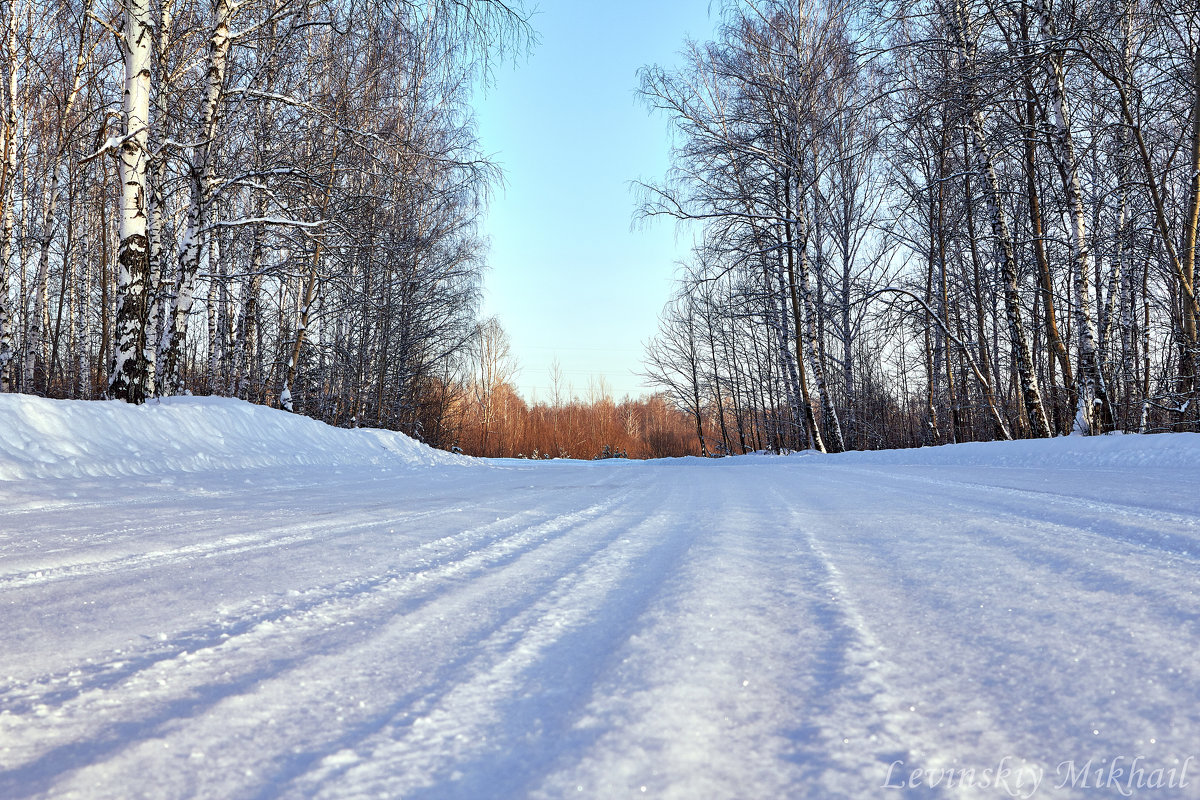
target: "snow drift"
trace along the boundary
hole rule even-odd
[[[406,469],[483,463],[432,448],[400,433],[366,428],[349,430],[334,427],[306,417],[229,398],[209,397],[173,397],[135,407],[119,401],[69,401],[14,394],[0,397],[0,480],[145,475],[180,472],[297,466],[357,466]],[[822,455],[811,451],[789,456],[789,460],[815,460],[839,465],[922,466],[1084,469],[1166,468],[1200,469],[1200,434],[1165,434],[1161,435],[1118,435],[960,444],[920,448]],[[734,460],[747,464],[776,456],[758,456]]]
[[[213,397],[175,397],[136,406],[117,401],[84,401],[50,400],[27,395],[0,395],[0,480],[134,475],[307,465],[352,465],[411,468],[471,462],[465,458],[439,451],[396,432],[368,429],[342,430],[305,417],[233,399]]]

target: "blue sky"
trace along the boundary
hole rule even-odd
[[[497,69],[494,85],[479,95],[476,108],[482,145],[504,168],[506,185],[493,199],[483,231],[491,243],[485,286],[484,314],[497,316],[508,333],[520,370],[515,383],[526,398],[550,399],[550,361],[556,356],[576,395],[585,396],[590,377],[603,377],[616,399],[647,391],[634,373],[640,369],[643,343],[655,333],[658,314],[669,295],[678,260],[686,257],[692,239],[666,220],[633,226],[636,199],[630,181],[662,179],[668,167],[668,120],[651,114],[636,95],[638,69],[649,64],[675,64],[686,37],[709,40],[717,20],[708,0],[541,0],[533,23],[542,40],[529,57]]]

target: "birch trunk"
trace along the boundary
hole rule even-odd
[[[976,168],[984,179],[986,201],[992,218],[993,235],[1000,263],[1007,318],[1015,352],[1016,368],[1025,409],[1035,438],[1049,438],[1052,434],[1041,397],[1036,375],[1033,370],[1031,350],[1023,323],[1018,290],[1015,250],[1004,212],[997,176],[984,138],[981,115],[977,110],[971,113],[971,126],[975,141]]]
[[[66,312],[67,318],[68,340],[71,323],[75,313],[73,292],[69,288],[77,283],[75,255],[76,245],[73,225],[66,229],[54,327],[53,333],[48,344],[49,354],[46,364],[46,392],[52,386],[56,375],[60,374],[58,367],[60,353],[63,349],[63,317]],[[67,198],[68,218],[74,219],[75,196],[74,192]],[[60,389],[68,393],[72,390],[68,385]],[[70,341],[65,344],[70,348]]]
[[[219,237],[215,235],[210,238],[208,266],[207,270],[209,283],[206,306],[208,350],[208,390],[211,394],[221,383],[219,373],[222,361],[221,321],[221,291],[220,286],[224,276],[219,273],[222,265],[220,241]]]
[[[948,282],[945,233],[944,183],[939,179],[938,200],[937,257],[940,274],[940,289],[939,300],[944,330],[950,330],[950,303]],[[944,346],[945,367],[948,399],[951,415],[952,443],[958,443],[962,438],[963,421],[959,404],[950,348]]]
[[[149,303],[145,356],[147,363],[147,394],[159,394],[158,380],[160,371],[160,345],[169,306],[169,298],[164,279],[162,234],[164,221],[164,201],[161,190],[166,178],[165,159],[160,155],[155,158],[149,172],[149,205],[148,238],[150,250],[149,257]]]
[[[118,304],[113,365],[108,384],[108,395],[132,403],[143,403],[146,397],[146,370],[145,347],[149,269],[149,245],[147,233],[146,182],[151,83],[152,25],[149,0],[124,0],[125,27],[122,45],[124,51],[125,79],[123,102],[123,125],[125,140],[120,148],[119,173],[122,188],[117,259]]]
[[[87,329],[87,288],[91,283],[90,271],[92,247],[92,226],[87,224],[86,211],[81,233],[81,244],[77,257],[79,263],[78,272],[80,279],[72,288],[76,296],[75,304],[77,308],[72,327],[73,352],[77,360],[73,366],[74,378],[72,385],[77,387],[78,393],[71,393],[71,397],[86,398],[90,393],[90,381],[87,354],[87,349],[84,345]],[[85,204],[90,200],[88,188],[89,183],[85,177],[83,195]]]
[[[808,240],[808,220],[802,201],[798,200],[795,208],[797,231],[797,240],[794,245],[797,256],[797,271],[800,294],[804,313],[804,344],[814,385],[822,411],[826,430],[832,440],[833,452],[844,452],[845,446],[839,419],[828,390],[821,359],[817,325],[817,312],[814,303],[807,244]]]
[[[241,307],[235,327],[234,346],[230,392],[231,396],[250,400],[250,386],[259,384],[259,377],[257,366],[259,350],[257,346],[258,330],[258,302],[262,279],[264,242],[264,225],[254,225],[250,262],[250,273],[243,285],[241,296]],[[261,217],[261,201],[257,206]]]
[[[163,237],[166,207],[162,191],[167,179],[165,154],[160,146],[151,156],[148,179],[148,199],[149,207],[148,236],[150,249],[149,286],[150,293],[145,354],[147,365],[147,393],[156,395],[160,394],[159,377],[162,371],[162,342],[175,292],[167,286]],[[161,107],[167,103],[167,93],[174,79],[169,67],[167,55],[171,48],[175,3],[171,0],[161,0],[158,4],[159,18],[157,49],[156,107]]]
[[[775,330],[786,400],[791,414],[790,428],[794,431],[805,414],[811,414],[811,404],[807,399],[807,394],[802,383],[797,355],[789,346],[790,339],[785,322],[787,303],[788,281],[783,260],[776,256],[774,268],[774,287],[771,283],[769,267],[766,287],[768,306],[768,324]],[[808,433],[813,447],[822,453],[825,449],[819,428],[814,425]],[[800,332],[798,327],[796,333],[799,348]],[[799,308],[793,303],[793,309]]]
[[[10,270],[13,253],[15,222],[13,201],[17,167],[17,146],[18,124],[16,112],[17,104],[18,26],[20,15],[16,0],[9,0],[5,6],[7,12],[3,81],[3,117],[0,131],[3,159],[0,163],[0,391],[8,392],[13,390],[13,373],[12,307],[10,303]]]
[[[1061,54],[1050,53],[1045,60],[1053,118],[1051,133],[1051,146],[1062,180],[1068,208],[1070,241],[1076,297],[1075,322],[1078,340],[1077,411],[1074,425],[1077,432],[1088,434],[1102,433],[1109,428],[1114,417],[1099,359],[1096,322],[1092,307],[1090,277],[1093,267],[1072,132]],[[1054,27],[1047,0],[1038,0],[1037,8],[1043,41],[1048,45],[1055,40]]]
[[[1040,194],[1037,181],[1038,163],[1035,146],[1036,128],[1039,116],[1037,98],[1030,72],[1024,69],[1022,77],[1024,102],[1017,104],[1017,117],[1021,127],[1027,207],[1032,238],[1032,244],[1044,311],[1042,325],[1052,357],[1048,369],[1048,388],[1051,410],[1050,415],[1056,431],[1066,431],[1068,426],[1061,419],[1057,385],[1054,378],[1055,364],[1060,368],[1068,394],[1068,405],[1071,405],[1070,396],[1075,389],[1074,370],[1071,365],[1070,356],[1059,329],[1052,273],[1045,246],[1044,228]],[[1011,48],[1012,56],[1029,60],[1033,54],[1027,10],[1023,5],[1019,13],[1019,20],[1022,49]]]
[[[703,430],[702,407],[700,393],[700,377],[694,327],[694,313],[690,308],[687,312],[688,359],[690,383],[692,391],[692,407],[697,435],[702,457],[708,458],[710,454]]]
[[[201,110],[201,140],[191,151],[191,167],[189,172],[190,200],[185,232],[180,246],[178,280],[174,297],[163,324],[163,334],[160,346],[163,367],[160,379],[162,394],[177,394],[183,391],[182,350],[186,338],[188,317],[194,303],[195,282],[199,272],[203,239],[206,234],[216,186],[215,158],[222,100],[229,53],[232,43],[229,33],[229,26],[235,7],[229,0],[213,0],[212,17],[213,25],[208,47],[205,94]]]
[[[314,248],[307,276],[300,299],[295,338],[287,364],[283,385],[279,398],[280,407],[290,412],[294,410],[292,390],[294,387],[303,345],[311,318],[312,305],[316,296],[322,252],[322,240],[319,236],[314,243]],[[322,220],[326,216],[331,200],[337,173],[337,158],[339,150],[335,143],[331,156],[329,173],[325,192],[320,210]]]
[[[24,353],[20,385],[23,392],[34,394],[44,394],[46,379],[45,355],[46,333],[48,327],[49,253],[54,235],[53,215],[55,211],[59,180],[56,164],[44,198],[42,235],[38,244],[39,255],[33,282],[33,307],[29,317],[24,345]]]
[[[1135,399],[1144,400],[1139,395],[1135,364],[1136,344],[1133,334],[1136,289],[1133,262],[1135,228],[1130,209],[1131,160],[1133,156],[1129,129],[1123,125],[1118,132],[1118,149],[1117,158],[1118,182],[1122,192],[1118,230],[1118,260],[1121,270],[1121,294],[1119,302],[1121,349],[1118,380],[1123,384],[1123,400],[1121,413],[1122,427],[1127,430],[1134,429],[1133,414]],[[1132,70],[1132,42],[1133,36],[1132,3],[1127,2],[1121,12],[1122,22],[1122,81],[1128,81]]]
[[[727,424],[720,372],[720,362],[717,357],[716,342],[716,315],[712,313],[712,297],[705,297],[705,307],[706,315],[705,320],[706,336],[713,373],[713,380],[714,388],[713,395],[717,408],[719,427],[722,435],[723,453],[727,455],[733,452],[730,443],[730,437]]]
[[[965,176],[965,187],[966,193],[965,214],[967,223],[975,300],[975,333],[978,351],[977,377],[984,394],[985,401],[992,415],[995,435],[1005,440],[1012,440],[1007,425],[998,408],[995,387],[998,378],[989,355],[989,341],[987,333],[985,298],[980,255],[974,222],[970,176],[969,171]],[[967,359],[971,360],[970,351],[964,345]]]
[[[923,352],[926,377],[926,387],[925,398],[929,433],[931,438],[928,444],[935,445],[941,444],[938,404],[940,377],[941,345],[941,332],[926,324],[923,333]],[[924,286],[924,303],[932,305],[934,302],[934,278],[936,263],[938,231],[938,218],[936,212],[937,193],[931,187],[927,220],[930,237],[927,253]],[[939,161],[937,184],[940,188],[944,167],[944,155]],[[943,146],[945,140],[943,126]],[[944,145],[940,151],[944,153]]]
[[[952,11],[939,4],[942,15],[954,35],[957,59],[965,80],[964,99],[967,125],[973,145],[974,170],[982,177],[985,199],[992,225],[993,238],[1001,273],[1007,319],[1015,357],[1015,367],[1025,409],[1034,438],[1047,438],[1052,436],[1033,365],[1031,350],[1022,319],[1015,248],[1003,207],[1003,197],[987,140],[983,116],[973,89],[973,43],[968,42],[969,19],[965,5],[959,0]]]
[[[787,284],[783,284],[783,275],[779,277],[781,306],[786,310],[790,298],[795,344],[795,352],[786,347],[787,336],[783,334],[785,329],[781,327],[780,332],[784,342],[784,354],[789,368],[796,372],[789,378],[796,382],[797,386],[788,385],[789,390],[797,390],[789,396],[793,410],[793,421],[803,418],[808,446],[821,452],[827,452],[819,423],[813,410],[804,364],[803,344],[804,340],[804,331],[802,305],[795,269],[795,250],[791,245],[793,237],[792,224],[789,218],[793,216],[790,191],[790,176],[784,176],[784,206],[785,210],[784,239],[789,245],[785,248]]]

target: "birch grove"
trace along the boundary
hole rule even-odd
[[[1194,265],[1200,205],[1200,10],[1172,0],[886,0],[863,9],[824,0],[726,0],[713,41],[685,43],[682,67],[645,69],[640,90],[650,108],[674,123],[674,164],[666,181],[643,185],[642,216],[673,218],[699,242],[657,338],[647,346],[651,377],[697,420],[697,438],[713,453],[766,449],[912,446],[997,438],[1200,429]],[[694,317],[700,330],[680,328],[678,311],[695,297],[727,296],[717,313]],[[725,357],[691,361],[687,341],[711,338]]]
[[[522,4],[489,0],[342,3],[338,0],[4,0],[0,109],[0,389],[58,397],[122,399],[134,403],[180,393],[221,393],[285,407],[341,424],[376,424],[420,434],[427,422],[445,414],[445,384],[467,376],[484,260],[477,225],[500,172],[486,160],[474,132],[470,98],[500,58],[530,45],[534,35]]]
[[[715,4],[712,40],[684,42],[678,66],[643,69],[640,96],[674,129],[672,168],[662,181],[640,184],[637,214],[680,224],[696,245],[645,353],[644,371],[675,409],[663,450],[718,455],[764,450],[879,448],[1082,433],[1200,430],[1200,300],[1195,283],[1200,207],[1200,9],[1174,0],[886,0],[859,7],[826,0],[724,0]],[[501,175],[476,137],[470,102],[497,62],[534,41],[527,7],[503,0],[0,0],[0,391],[138,402],[179,393],[222,393],[347,425],[388,426],[447,448],[469,433],[481,452],[505,452],[537,437],[504,429],[505,419],[539,418],[550,433],[537,449],[580,453],[604,446],[607,429],[560,440],[559,407],[521,415],[510,385],[478,393],[479,311],[485,252],[478,225]],[[647,442],[646,417],[629,405],[627,440]]]

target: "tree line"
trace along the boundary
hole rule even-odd
[[[672,121],[675,135],[672,171],[663,182],[643,185],[642,215],[687,221],[698,242],[646,352],[646,373],[690,415],[695,437],[705,454],[811,448],[832,451],[1080,433],[1200,429],[1195,263],[1200,196],[1200,9],[1170,0],[883,0],[854,7],[832,0],[728,0],[714,41],[687,43],[682,67],[644,69],[640,94]]]
[[[833,0],[724,0],[714,40],[687,43],[681,67],[643,70],[640,94],[675,125],[673,169],[663,182],[644,185],[640,214],[689,223],[698,241],[645,355],[645,371],[663,397],[617,405],[605,396],[530,404],[517,397],[494,359],[503,331],[477,318],[484,252],[477,225],[499,176],[475,137],[469,98],[497,61],[534,40],[525,8],[508,0],[0,0],[4,57],[0,85],[0,389],[54,397],[144,399],[187,392],[226,394],[343,423],[382,426],[483,454],[721,454],[760,450],[877,448],[1061,434],[1200,429],[1195,262],[1200,201],[1200,10],[1173,0],[880,0],[852,7]]]
[[[504,0],[0,0],[4,50],[0,123],[0,389],[67,398],[111,397],[133,402],[187,392],[224,394],[318,416],[416,432],[436,427],[447,403],[448,387],[468,373],[485,256],[477,225],[500,174],[477,142],[470,104],[472,90],[509,52],[527,47],[534,36],[521,3]]]
[[[493,318],[480,323],[473,340],[470,379],[460,383],[445,420],[445,430],[452,439],[451,447],[475,456],[543,459],[558,458],[593,459],[615,457],[640,458],[676,457],[700,454],[687,414],[675,406],[665,394],[615,401],[603,378],[590,380],[582,399],[566,381],[557,360],[552,362],[549,376],[550,396],[544,401],[526,401],[513,385],[519,366],[510,349],[508,337],[499,321]]]
[[[473,456],[536,459],[569,458],[591,460],[610,458],[645,459],[701,455],[688,417],[661,394],[615,400],[603,387],[601,382],[592,382],[582,397],[573,393],[563,395],[556,401],[529,401],[522,397],[510,383],[500,383],[489,393],[487,405],[480,403],[474,392],[464,393],[462,405],[453,420],[454,437],[449,447]]]

